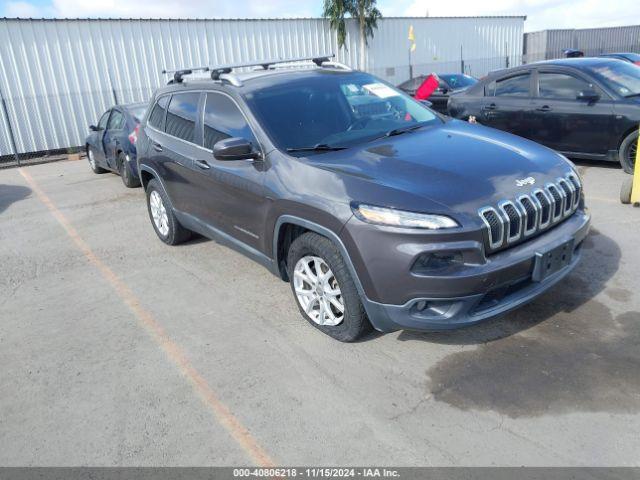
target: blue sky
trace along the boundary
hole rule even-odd
[[[183,0],[179,2],[175,0],[0,0],[0,15],[8,17],[114,17],[137,18],[213,18],[316,17],[321,14],[323,0]],[[449,2],[438,0],[379,0],[378,4],[384,16],[426,16],[527,15],[525,30],[532,31],[550,28],[579,28],[626,25],[640,22],[640,0],[616,0],[609,2],[598,0],[493,0],[489,2],[480,2],[476,0],[456,0]]]

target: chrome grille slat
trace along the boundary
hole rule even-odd
[[[533,202],[532,198],[528,195],[521,195],[517,200],[518,205],[520,206],[524,215],[523,226],[523,232],[524,236],[529,236],[537,230],[538,224],[539,210],[537,204]]]
[[[561,218],[563,213],[564,207],[564,197],[561,195],[560,190],[555,184],[549,183],[545,187],[545,189],[549,194],[552,200],[552,223],[554,223]]]
[[[515,200],[506,199],[499,202],[496,207],[488,206],[479,209],[478,213],[487,229],[490,251],[506,247],[523,239],[539,234],[544,230],[561,222],[576,211],[580,204],[582,187],[579,177],[573,172],[566,175],[535,189],[529,193],[518,196]]]
[[[544,229],[551,223],[552,213],[553,206],[552,201],[549,196],[544,190],[540,189],[536,189],[533,193],[533,197],[537,200],[541,207],[540,219],[538,225],[540,229]]]
[[[506,239],[507,243],[512,243],[520,239],[522,232],[522,214],[512,201],[507,200],[502,202],[498,205],[500,210],[504,214]]]
[[[486,207],[479,210],[480,217],[488,228],[489,236],[489,245],[491,249],[499,248],[502,245],[504,236],[504,223],[500,215],[494,207]]]
[[[575,189],[572,184],[563,178],[558,178],[556,182],[561,189],[565,196],[565,201],[563,209],[563,215],[566,216],[572,213],[574,193],[575,193]]]

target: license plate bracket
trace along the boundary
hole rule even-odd
[[[570,239],[544,252],[536,252],[535,256],[532,280],[536,282],[542,281],[548,277],[568,266],[572,262],[574,239]]]

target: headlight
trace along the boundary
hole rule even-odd
[[[352,206],[354,214],[361,220],[369,223],[396,227],[429,229],[433,230],[459,227],[459,225],[456,221],[449,217],[441,215],[427,214],[412,212],[380,207],[362,204]]]

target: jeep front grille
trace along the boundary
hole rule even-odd
[[[478,213],[486,228],[488,240],[488,248],[490,252],[516,243],[521,240],[530,238],[561,222],[575,212],[579,205],[581,193],[581,186],[579,178],[572,172],[561,178],[557,178],[555,182],[548,183],[542,188],[535,189],[529,194],[520,195],[515,201],[507,199],[500,202],[496,207],[488,206],[479,209]]]

